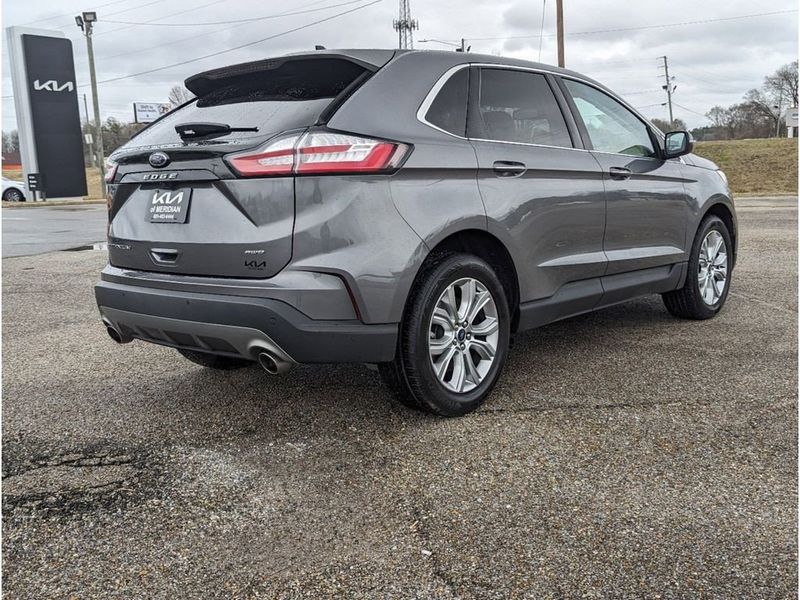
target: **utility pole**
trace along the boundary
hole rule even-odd
[[[398,32],[398,47],[401,49],[413,49],[413,30],[418,28],[418,21],[411,18],[410,0],[399,0],[399,18],[393,21],[393,28]]]
[[[88,104],[87,100],[87,96],[84,92],[83,96],[84,108],[85,121],[88,125],[89,123]],[[90,162],[92,167],[96,166],[95,162],[94,151],[91,144],[87,143],[89,153]],[[85,133],[84,138],[85,140]]]
[[[671,128],[674,121],[672,102],[672,93],[674,89],[668,70],[668,60],[666,56],[662,56],[665,75],[665,84],[661,87],[666,91],[667,97],[667,102],[669,114],[669,123]]]
[[[456,51],[465,52],[466,52],[465,38],[462,37],[461,39],[461,43],[460,48]]]
[[[565,65],[564,38],[563,1],[564,0],[556,0],[557,33],[558,57],[558,66],[564,69]]]
[[[775,137],[778,138],[780,135],[780,122],[782,110],[782,103],[783,89],[781,88],[779,95],[779,101],[777,107],[776,131]]]
[[[92,39],[93,23],[97,21],[97,13],[93,12],[84,12],[80,15],[75,17],[76,23],[84,33],[86,40],[91,84],[93,99],[93,105],[95,128],[94,142],[96,151],[96,158],[100,171],[100,175],[101,195],[106,196],[105,171],[105,164],[99,104]]]

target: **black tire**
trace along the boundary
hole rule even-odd
[[[394,362],[378,364],[379,372],[385,384],[390,388],[401,403],[409,407],[446,417],[462,416],[476,409],[482,404],[497,382],[507,357],[510,337],[510,314],[507,298],[502,285],[492,268],[483,260],[471,255],[459,253],[439,255],[424,265],[409,296],[399,334],[397,352]],[[467,277],[475,279],[490,292],[497,311],[498,337],[494,360],[479,384],[469,391],[458,393],[447,389],[436,376],[429,354],[428,344],[432,314],[440,297],[450,284]]]
[[[24,202],[25,200],[24,195],[20,191],[15,188],[10,188],[3,192],[2,199],[3,201],[20,202]]]
[[[733,254],[733,248],[730,233],[724,222],[714,215],[710,215],[701,222],[692,245],[685,284],[681,289],[663,294],[662,299],[668,311],[674,316],[685,319],[704,320],[714,317],[724,306],[730,287],[732,278]],[[727,272],[725,286],[722,293],[717,301],[710,305],[703,301],[698,280],[698,274],[700,267],[700,254],[702,242],[712,230],[718,231],[724,240],[727,253]]]
[[[204,367],[219,370],[232,370],[254,365],[254,362],[242,359],[182,349],[176,349],[185,358],[194,363]]]

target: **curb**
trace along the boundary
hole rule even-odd
[[[74,200],[60,201],[56,200],[33,202],[29,201],[23,202],[2,202],[2,208],[20,209],[35,208],[42,208],[64,206],[80,206],[103,205],[107,204],[105,199],[90,199],[88,200]]]

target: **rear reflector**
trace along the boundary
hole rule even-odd
[[[314,131],[303,134],[291,135],[273,140],[256,150],[227,156],[227,159],[236,172],[244,176],[268,176],[273,175],[335,173],[375,173],[389,171],[397,167],[408,150],[408,145],[346,134],[322,131]]]

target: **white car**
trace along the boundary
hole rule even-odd
[[[24,183],[12,180],[2,177],[2,201],[9,201],[20,202],[25,201]]]

